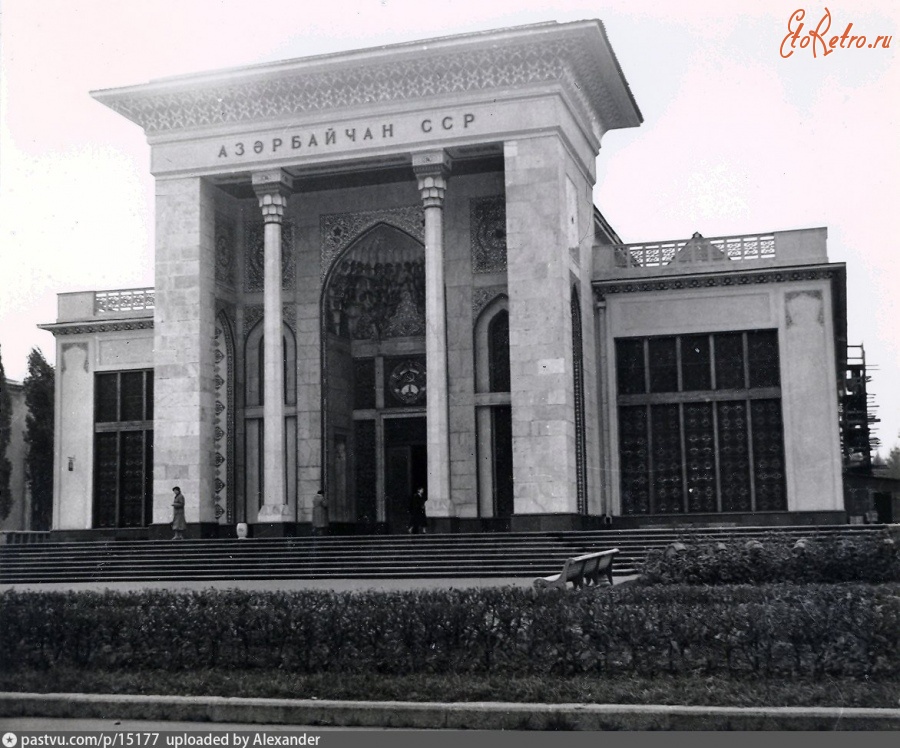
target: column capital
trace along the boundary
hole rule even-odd
[[[292,178],[282,169],[254,172],[251,176],[251,183],[258,198],[263,217],[265,223],[281,223],[288,198],[292,191]]]
[[[451,164],[449,156],[445,150],[413,154],[412,161],[413,168],[418,180],[418,187],[425,207],[442,207],[446,185],[446,178],[449,173]]]

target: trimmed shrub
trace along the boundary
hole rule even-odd
[[[900,582],[900,547],[887,531],[854,537],[815,535],[799,540],[773,534],[762,540],[742,540],[725,543],[695,542],[688,537],[664,550],[653,550],[648,553],[642,571],[640,584],[754,584],[770,582],[819,583],[863,582],[867,583]]]
[[[196,592],[147,591],[134,593],[22,593],[10,591],[0,594],[0,668],[8,672],[69,667],[117,671],[156,669],[167,671],[280,669],[301,674],[350,673],[381,675],[438,674],[477,674],[516,676],[691,673],[800,677],[873,675],[895,677],[900,673],[900,585],[785,585],[756,586],[628,585],[609,589],[537,594],[518,588],[363,593],[208,591]]]

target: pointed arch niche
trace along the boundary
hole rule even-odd
[[[485,307],[476,320],[474,334],[475,339],[476,381],[476,414],[478,449],[479,514],[483,517],[509,518],[514,512],[513,491],[512,423],[511,415],[508,296],[500,295]]]
[[[423,243],[402,229],[382,221],[366,230],[335,257],[326,275],[321,298],[323,457],[325,489],[330,501],[330,519],[338,525],[354,525],[366,532],[385,528],[390,532],[405,532],[408,522],[408,502],[412,483],[422,481],[427,472],[425,415],[426,395],[425,346],[425,256]]]
[[[264,398],[264,344],[263,323],[261,319],[250,331],[246,338],[244,354],[244,417],[245,495],[244,518],[238,520],[253,523],[257,521],[259,509],[264,502],[263,458]],[[297,387],[297,363],[296,340],[293,332],[287,324],[283,324],[282,333],[284,377],[285,431],[285,473],[287,502],[296,512],[297,490],[297,440],[296,417]]]

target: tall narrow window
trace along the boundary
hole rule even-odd
[[[483,309],[476,321],[474,332],[475,340],[475,369],[479,512],[482,517],[509,518],[514,512],[512,428],[510,350],[510,320],[506,296],[500,295]]]
[[[775,329],[649,338],[629,338],[616,340],[622,511],[626,514],[656,514],[781,511],[787,508],[785,483],[778,341]]]
[[[246,346],[246,367],[245,400],[247,406],[251,407],[264,405],[264,338],[261,322],[248,335]],[[296,403],[296,343],[292,332],[286,325],[283,329],[282,348],[283,355],[282,360],[285,404],[292,405]]]
[[[509,323],[508,311],[502,309],[492,319],[489,325],[488,335],[489,357],[489,379],[491,392],[510,392]]]
[[[153,370],[99,373],[95,375],[95,438],[93,522],[95,527],[141,527],[149,525],[152,520],[153,414]]]
[[[258,509],[262,507],[265,501],[264,466],[264,326],[260,321],[249,331],[244,344],[244,405],[243,414],[244,428],[243,451],[245,506],[246,514],[241,515],[242,520],[252,523],[256,521]],[[293,446],[296,436],[296,416],[297,382],[296,340],[292,331],[286,324],[282,324],[283,401],[285,406],[285,453],[286,487],[289,505],[295,501],[297,487],[295,466],[297,453]]]

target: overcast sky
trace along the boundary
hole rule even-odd
[[[825,5],[765,0],[730,2],[635,0],[499,0],[424,2],[420,0],[144,0],[0,0],[0,77],[0,343],[7,376],[22,380],[30,347],[39,346],[52,363],[55,349],[53,337],[34,326],[55,320],[58,292],[153,286],[153,190],[148,147],[141,129],[93,100],[88,91],[147,82],[153,78],[550,20],[601,19],[645,120],[639,129],[608,132],[601,145],[595,202],[625,242],[689,238],[694,231],[711,236],[827,226],[830,261],[847,263],[849,341],[865,344],[882,424],[878,434],[887,447],[900,442],[900,248],[895,236],[900,208],[900,4],[897,0],[829,1],[832,37],[853,23],[851,34],[894,36],[890,48],[838,49],[826,56],[808,46],[786,59],[779,53],[793,11],[806,10],[804,33],[823,18]]]

